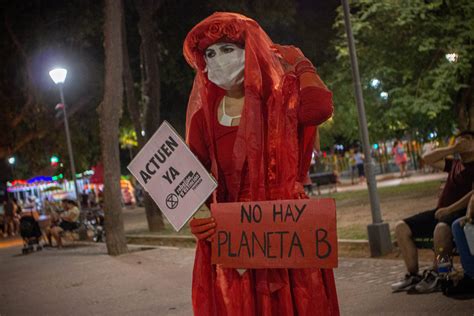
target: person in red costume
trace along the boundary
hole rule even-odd
[[[218,187],[212,197],[212,203],[306,198],[302,183],[307,175],[317,126],[331,117],[333,111],[332,94],[318,76],[314,67],[298,48],[274,44],[268,36],[254,20],[239,14],[231,13],[215,13],[195,26],[186,37],[183,50],[186,59],[196,74],[188,105],[186,139],[191,150],[218,181]],[[340,315],[333,271],[329,269],[231,269],[211,264],[211,252],[210,241],[218,225],[213,217],[190,220],[191,231],[198,239],[193,275],[192,298],[194,315]]]

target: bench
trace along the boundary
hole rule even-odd
[[[429,249],[436,253],[434,246],[433,238],[414,238],[414,242],[417,249]],[[452,256],[459,256],[457,249],[453,239],[453,243]]]
[[[330,194],[331,193],[331,189],[334,189],[334,192],[337,192],[337,187],[338,179],[337,175],[333,172],[327,172],[323,173],[314,173],[309,175],[311,182],[311,183],[308,187],[309,195],[314,195],[313,188],[315,186],[319,195],[321,195],[320,188],[323,186],[329,186],[330,190]]]

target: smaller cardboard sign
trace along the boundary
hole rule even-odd
[[[233,268],[333,268],[337,267],[337,245],[336,212],[334,199],[311,199],[309,200],[291,200],[252,202],[226,203],[211,204],[211,211],[217,225],[215,234],[212,241],[212,263]]]
[[[128,169],[150,195],[176,231],[180,230],[189,219],[207,199],[217,186],[216,182],[190,150],[185,143],[170,125],[165,120],[147,143],[128,166]]]

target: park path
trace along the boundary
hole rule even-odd
[[[410,176],[403,179],[399,178],[399,173],[382,174],[376,176],[378,188],[396,186],[404,184],[409,184],[440,180],[445,180],[448,174],[443,172],[431,173],[427,173],[413,172],[408,175]],[[367,185],[365,181],[359,183],[353,184],[350,183],[350,180],[343,180],[343,184],[340,186],[338,186],[338,192],[343,192],[356,191],[367,190]],[[323,191],[324,193],[329,192],[329,188]]]
[[[138,246],[133,246],[131,253],[117,257],[106,256],[104,244],[77,244],[61,250],[51,249],[27,255],[20,255],[20,247],[16,246],[0,249],[0,316],[19,315],[192,315],[190,299],[192,265],[194,258],[194,249],[164,247],[145,250]],[[405,293],[392,294],[388,285],[404,273],[402,261],[392,260],[345,258],[340,258],[339,267],[335,272],[340,305],[342,315],[474,315],[474,299],[466,300],[457,300],[445,297],[440,293],[424,295],[409,295]]]

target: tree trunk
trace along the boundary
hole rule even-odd
[[[138,27],[141,38],[141,49],[142,77],[145,105],[144,110],[146,139],[152,136],[159,126],[161,122],[160,111],[160,99],[161,95],[158,53],[158,40],[155,36],[157,33],[154,17],[158,10],[161,3],[161,0],[135,0],[135,4],[139,17]],[[149,230],[153,232],[162,230],[164,226],[162,215],[157,206],[148,194],[145,194],[144,201]]]
[[[105,0],[105,21],[104,25],[105,67],[104,96],[103,103],[99,106],[100,134],[102,161],[104,166],[104,200],[106,243],[109,255],[119,255],[128,252],[124,230],[122,212],[120,180],[119,135],[119,122],[121,115],[123,99],[123,90],[122,73],[123,69],[122,32],[123,7],[122,0]]]
[[[129,56],[128,51],[125,18],[122,22],[123,50],[123,76],[127,107],[134,127],[137,138],[138,146],[138,150],[142,148],[146,142],[145,138],[142,134],[143,127],[141,122],[140,115],[140,106],[137,98],[135,93],[134,82],[130,66]]]
[[[465,130],[474,131],[474,99],[473,95],[474,87],[474,69],[472,69],[469,79],[468,86],[460,91],[459,96],[460,94],[459,100],[456,109],[459,127],[460,130],[463,131]]]
[[[474,86],[474,72],[471,78],[470,87],[467,93],[466,100],[467,121],[466,126],[466,130],[473,131],[474,131],[474,98],[473,94]]]

